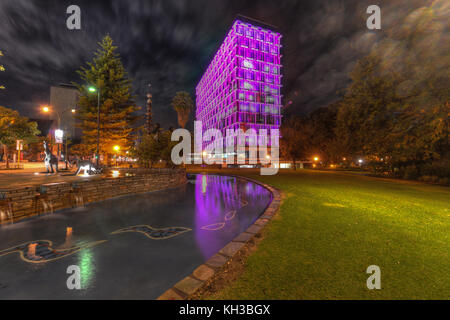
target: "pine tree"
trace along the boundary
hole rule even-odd
[[[99,44],[100,48],[96,51],[92,62],[87,62],[87,67],[82,67],[78,72],[82,80],[82,84],[75,84],[78,88],[80,93],[77,116],[80,121],[79,125],[83,132],[82,142],[92,153],[96,153],[97,141],[97,116],[98,92],[100,93],[100,154],[104,155],[108,162],[115,145],[119,145],[122,150],[127,150],[132,146],[137,128],[133,126],[139,117],[134,113],[140,108],[135,105],[134,97],[131,94],[131,83],[121,61],[120,55],[116,52],[117,47],[113,45],[113,41],[108,34]],[[89,91],[89,87],[94,87],[99,91],[93,93]]]

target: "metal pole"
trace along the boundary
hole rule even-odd
[[[67,133],[65,136],[65,158],[66,168],[64,169],[68,170],[68,146]]]
[[[58,158],[57,156],[58,164],[61,159],[61,154],[62,150],[59,150],[63,148],[60,148],[60,144],[59,143],[57,144],[58,148],[57,152],[58,154]],[[58,119],[57,130],[60,130],[61,123],[61,119],[60,115],[58,111],[56,111],[56,112]]]
[[[98,102],[97,119],[97,151],[96,164],[98,167],[99,163],[99,148],[100,130],[100,126],[99,128],[100,122],[100,90],[98,87],[97,91],[98,95]]]

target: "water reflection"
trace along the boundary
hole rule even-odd
[[[70,299],[76,297],[92,299],[109,299],[113,298],[140,299],[155,298],[172,286],[175,280],[183,278],[191,273],[194,267],[203,263],[246,229],[259,217],[271,200],[271,193],[259,185],[232,177],[208,175],[194,175],[189,177],[190,183],[179,187],[158,192],[128,196],[89,204],[82,210],[75,213],[74,209],[58,212],[52,216],[45,216],[0,228],[0,279],[9,279],[10,287],[0,289],[0,299],[15,297],[21,298]],[[62,271],[71,264],[80,266],[83,293],[68,290],[60,280]],[[30,240],[30,236],[48,240]],[[21,259],[5,256],[18,255]],[[132,290],[122,290],[129,286]],[[120,235],[113,232],[120,231]]]
[[[269,203],[271,199],[271,195],[268,190],[256,184],[231,177],[208,175],[197,175],[195,185],[195,236],[197,244],[201,251],[205,259],[209,258],[227,243],[240,233],[246,230],[258,217]]]
[[[79,254],[80,260],[79,264],[81,273],[81,287],[84,289],[89,288],[90,286],[93,274],[93,268],[92,253],[90,248],[88,249],[82,250]]]

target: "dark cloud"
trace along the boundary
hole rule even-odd
[[[151,83],[154,96],[154,118],[167,126],[176,124],[176,116],[170,105],[171,99],[177,91],[186,90],[194,96],[196,84],[238,13],[278,26],[283,35],[284,93],[286,102],[294,97],[294,92],[299,92],[291,111],[298,113],[307,112],[336,100],[338,91],[343,89],[349,80],[349,72],[359,57],[365,56],[383,36],[384,29],[391,28],[415,9],[431,2],[423,0],[392,0],[388,1],[356,0],[271,1],[177,0],[146,1],[135,0],[89,1],[1,0],[0,5],[0,48],[5,55],[1,60],[7,70],[0,74],[0,83],[5,83],[8,89],[0,93],[0,104],[17,109],[27,115],[35,117],[39,104],[49,102],[49,85],[79,81],[76,70],[91,58],[97,44],[105,34],[109,33],[118,45],[124,63],[131,77],[138,104],[144,107],[147,84]],[[65,28],[66,8],[73,3],[79,5],[82,11],[82,31],[70,31]],[[366,8],[373,3],[382,6],[382,31],[369,31],[366,27]]]

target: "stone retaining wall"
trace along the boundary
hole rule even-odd
[[[15,221],[31,216],[39,214],[48,209],[43,206],[47,205],[51,205],[53,210],[57,210],[76,206],[76,200],[82,198],[84,203],[95,202],[130,194],[142,193],[161,190],[178,186],[187,183],[186,173],[184,169],[149,169],[147,170],[120,170],[119,177],[113,177],[110,175],[103,177],[90,177],[73,182],[64,182],[47,184],[39,186],[24,187],[15,189],[6,189],[0,190],[0,209],[2,216],[0,219],[0,223],[11,222],[11,218]],[[11,217],[8,211],[8,207],[12,207],[13,216]]]

